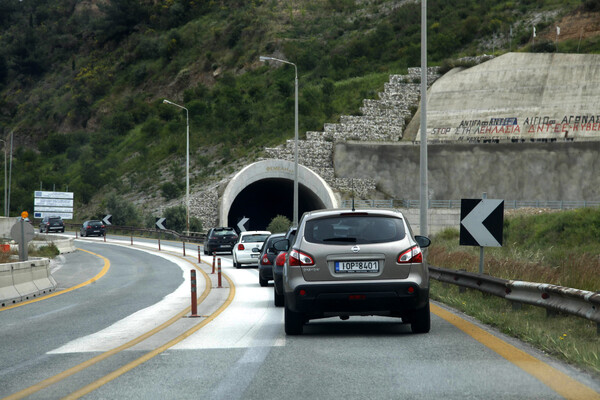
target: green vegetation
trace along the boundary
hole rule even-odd
[[[60,252],[54,243],[50,243],[37,249],[32,246],[28,249],[28,253],[29,257],[34,257],[53,258],[59,255]]]
[[[266,230],[270,231],[272,233],[286,233],[289,228],[290,228],[292,223],[291,222],[287,217],[280,215],[276,215],[278,216],[274,217],[267,227]]]
[[[186,112],[161,102],[165,97],[189,109],[192,185],[199,185],[215,179],[216,174],[231,172],[231,161],[256,159],[264,147],[280,144],[293,136],[294,67],[282,64],[258,62],[258,55],[271,55],[297,63],[299,78],[299,132],[322,130],[324,122],[336,122],[341,114],[357,114],[363,98],[373,98],[392,73],[405,73],[408,67],[420,66],[420,3],[407,2],[399,7],[391,7],[392,1],[380,0],[360,4],[352,1],[306,0],[289,3],[272,0],[213,2],[170,0],[162,2],[115,0],[104,2],[81,2],[74,0],[40,0],[33,3],[8,0],[0,2],[0,137],[15,133],[11,211],[32,210],[32,192],[41,188],[75,191],[77,209],[100,203],[113,188],[119,196],[160,196],[166,200],[181,197],[182,177],[172,171],[183,167],[185,160]],[[435,66],[463,56],[528,48],[531,15],[539,15],[538,33],[551,28],[556,19],[577,8],[594,10],[595,2],[589,0],[458,0],[450,3],[441,1],[429,3],[429,63]],[[599,52],[600,44],[596,38],[585,38],[576,46],[587,53]],[[513,26],[513,36],[509,44],[508,29]],[[492,44],[491,38],[504,38],[497,44]],[[565,48],[573,48],[576,44],[564,42]],[[540,47],[535,51],[556,51]]]
[[[503,248],[485,248],[484,271],[489,275],[509,279],[548,283],[592,291],[600,290],[600,277],[597,272],[600,266],[600,239],[599,228],[600,210],[595,207],[535,215],[521,215],[505,218]],[[526,305],[520,310],[512,310],[511,304],[502,299],[483,295],[477,291],[458,292],[457,287],[432,282],[432,297],[477,318],[484,323],[495,326],[503,332],[528,342],[553,355],[594,372],[600,375],[600,337],[596,333],[595,323],[581,318],[564,315],[553,316],[550,324],[545,309]],[[458,230],[448,229],[434,236],[428,255],[428,263],[442,267],[477,272],[479,263],[479,247],[458,246],[459,239]]]

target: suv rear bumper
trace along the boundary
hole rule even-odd
[[[429,287],[419,287],[415,282],[361,282],[349,284],[303,284],[294,288],[293,292],[285,292],[285,304],[292,311],[304,313],[308,317],[317,318],[330,315],[357,315],[364,314],[401,316],[426,306],[429,300]],[[414,289],[413,293],[408,292],[410,287]],[[304,291],[303,296],[300,291]]]

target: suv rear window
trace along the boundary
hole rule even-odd
[[[402,240],[406,235],[402,219],[385,216],[357,215],[355,216],[339,216],[322,218],[306,221],[304,233],[304,239],[311,243],[328,244],[344,244],[349,243],[358,244],[381,243]]]

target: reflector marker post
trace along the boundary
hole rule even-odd
[[[191,272],[191,312],[190,317],[200,317],[197,313],[197,296],[196,275],[196,271],[197,270],[193,269],[189,272]]]

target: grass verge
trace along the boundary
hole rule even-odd
[[[511,303],[503,299],[488,295],[483,295],[480,291],[469,290],[460,294],[458,286],[444,284],[432,279],[431,284],[431,298],[463,312],[477,319],[483,323],[494,327],[506,334],[517,338],[538,348],[546,353],[600,377],[600,337],[596,332],[596,324],[585,319],[561,314],[548,317],[545,308],[524,305],[519,309],[514,311]]]

